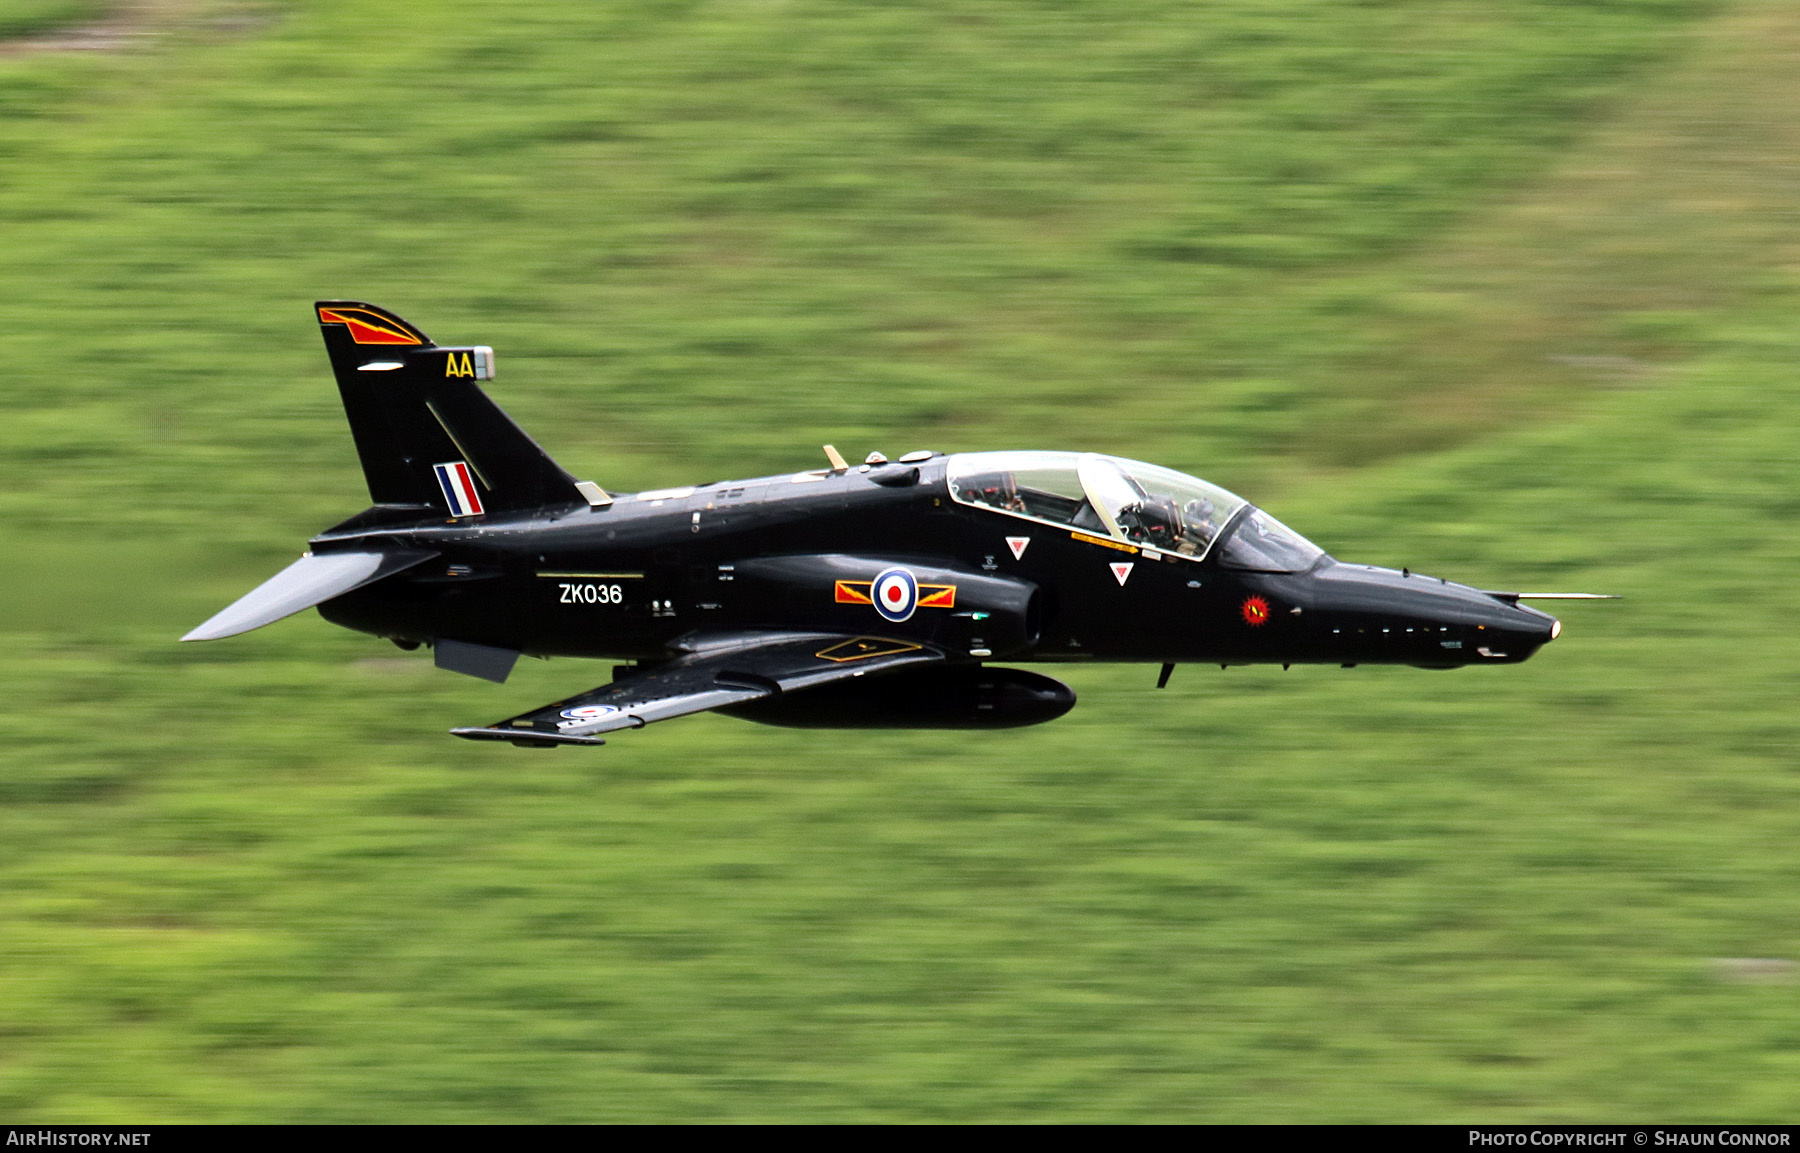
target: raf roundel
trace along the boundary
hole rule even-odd
[[[898,623],[909,619],[917,605],[918,597],[918,586],[913,574],[905,568],[896,567],[885,570],[876,577],[872,585],[873,600],[876,608],[882,617],[891,622]]]
[[[620,712],[616,706],[608,705],[590,705],[569,708],[561,710],[561,716],[572,721],[581,722],[595,720]]]

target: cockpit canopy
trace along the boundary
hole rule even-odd
[[[957,502],[1112,538],[1198,560],[1205,558],[1222,536],[1226,540],[1220,562],[1230,567],[1268,571],[1299,571],[1312,567],[1323,551],[1234,494],[1199,479],[1155,465],[1093,453],[1010,451],[952,455],[946,467],[950,494]]]

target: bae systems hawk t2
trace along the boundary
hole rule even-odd
[[[603,734],[710,709],[774,725],[809,727],[1005,728],[1051,721],[1074,706],[1074,692],[1054,678],[992,662],[1139,662],[1160,664],[1159,687],[1177,663],[1400,663],[1434,668],[1522,662],[1561,631],[1558,620],[1519,601],[1585,595],[1488,592],[1415,573],[1340,563],[1254,505],[1220,487],[1166,468],[1096,453],[1017,451],[871,456],[855,467],[826,445],[828,468],[623,495],[568,474],[482,392],[496,362],[489,347],[441,347],[399,316],[364,302],[327,301],[315,308],[374,505],[313,539],[305,556],[182,638],[205,641],[239,634],[315,605],[327,620],[413,648],[432,645],[437,666],[503,683],[520,654],[618,660],[611,684],[493,724],[452,730],[457,736],[534,747],[604,744]]]

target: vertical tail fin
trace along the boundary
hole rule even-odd
[[[493,350],[483,347],[444,348],[395,314],[364,302],[322,301],[315,308],[373,501],[379,504],[430,507],[456,518],[585,501],[572,478],[482,392],[476,381],[493,379]]]

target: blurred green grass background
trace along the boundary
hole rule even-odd
[[[1776,0],[1229,0],[1174,2],[193,3],[155,7],[156,36],[128,51],[0,55],[0,455],[10,491],[0,557],[0,1117],[15,1121],[1191,1120],[1244,1121],[1790,1120],[1800,1099],[1800,882],[1794,585],[1800,281],[1800,7]],[[821,441],[868,449],[1095,448],[1168,463],[1240,490],[1339,555],[1486,585],[1617,591],[1626,601],[1566,609],[1567,634],[1525,667],[1496,670],[1181,669],[1164,692],[1141,667],[1074,669],[1082,706],[1050,727],[993,735],[782,732],[707,716],[584,752],[489,749],[443,734],[605,680],[592,662],[531,662],[499,689],[305,616],[224,644],[178,647],[174,638],[290,559],[307,534],[362,507],[365,493],[307,304],[334,295],[377,300],[444,340],[497,347],[495,397],[574,471],[620,491],[811,466]],[[84,18],[72,6],[0,2],[0,32]]]
[[[0,0],[0,36],[17,37],[59,31],[84,21],[90,21],[105,15],[108,5],[102,0]]]

